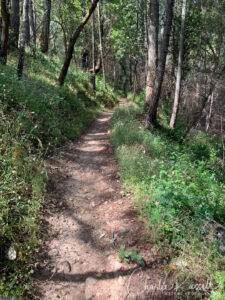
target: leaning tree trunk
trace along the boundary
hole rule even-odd
[[[104,84],[104,88],[106,88],[106,84],[105,67],[104,61],[103,46],[102,34],[101,25],[100,8],[100,3],[98,3],[98,17],[99,33],[100,49],[101,60],[102,68],[103,76]]]
[[[179,105],[180,93],[181,84],[182,74],[183,54],[184,50],[184,40],[185,28],[186,8],[186,4],[187,0],[183,0],[182,11],[181,27],[180,42],[179,49],[178,66],[176,80],[175,94],[173,108],[170,123],[170,128],[173,129],[174,129],[175,123],[176,122]]]
[[[156,73],[158,58],[158,38],[159,16],[159,4],[158,0],[151,0],[150,3],[150,21],[148,35],[148,53],[147,68],[146,89],[146,101],[145,99],[146,104],[149,104],[151,99],[155,81]]]
[[[30,43],[31,53],[34,57],[35,54],[36,42],[36,34],[35,21],[33,7],[33,0],[29,0],[29,27]]]
[[[28,36],[27,37],[29,26],[29,13],[28,15],[29,9],[29,0],[23,0],[23,10],[22,23],[21,34],[20,43],[19,56],[17,74],[18,74],[18,78],[21,79],[23,72],[24,60],[25,52],[25,48]]]
[[[9,36],[9,31],[10,17],[7,8],[7,1],[5,0],[1,0],[1,6],[2,24],[1,40],[0,59],[0,63],[4,65],[6,65],[7,61],[8,40]]]
[[[42,32],[40,38],[41,50],[43,53],[47,53],[49,48],[49,40],[50,28],[50,24],[51,6],[51,0],[44,0],[44,12],[43,21]]]
[[[20,19],[20,1],[18,0],[11,0],[11,25],[12,35],[11,44],[14,48],[18,48],[19,35]]]
[[[148,126],[156,123],[158,105],[161,93],[161,89],[164,77],[166,61],[168,50],[170,35],[172,23],[173,16],[173,12],[174,0],[169,0],[167,1],[166,12],[166,18],[163,35],[162,44],[160,54],[159,64],[157,70],[157,74],[153,91],[152,96],[150,103],[149,108],[147,115],[146,122]]]
[[[57,85],[63,85],[65,78],[67,74],[74,51],[74,47],[77,40],[81,32],[85,25],[88,21],[95,9],[99,0],[94,0],[89,10],[85,16],[82,20],[80,24],[77,28],[72,37],[70,40],[66,57],[57,83],[59,84]]]

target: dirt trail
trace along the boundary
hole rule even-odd
[[[127,299],[170,299],[167,297],[149,296],[147,287],[159,282],[161,274],[158,266],[157,257],[150,253],[149,247],[142,239],[143,223],[137,219],[131,195],[124,195],[120,182],[118,171],[108,133],[110,122],[113,112],[102,112],[86,133],[77,143],[72,143],[62,150],[60,158],[56,160],[49,160],[47,164],[51,174],[51,178],[45,210],[44,222],[50,234],[43,246],[41,263],[35,276],[39,299],[53,300],[57,299],[68,300],[79,300],[86,299],[101,300],[110,299],[114,300]],[[148,267],[144,269],[137,265],[121,263],[117,257],[119,247],[123,244],[133,246],[144,254]]]

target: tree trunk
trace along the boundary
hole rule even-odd
[[[11,45],[15,48],[17,49],[18,47],[19,34],[20,20],[20,1],[18,0],[11,0],[11,24],[12,36]]]
[[[164,77],[166,61],[168,50],[170,35],[172,23],[173,16],[173,12],[174,0],[169,0],[167,1],[166,12],[166,18],[161,49],[160,54],[159,64],[157,70],[157,74],[153,91],[146,120],[147,126],[152,125],[156,123],[157,116],[157,112],[159,100],[161,93],[161,89]]]
[[[223,35],[219,34],[218,37],[218,43],[215,52],[213,49],[214,55],[214,63],[211,68],[212,72],[211,73],[210,83],[209,86],[209,90],[207,94],[203,99],[203,100],[200,112],[196,114],[192,121],[187,128],[185,132],[180,141],[180,143],[184,143],[183,142],[189,133],[192,128],[197,126],[203,118],[207,118],[207,113],[211,114],[212,110],[212,106],[214,101],[214,94],[216,87],[216,85],[220,78],[224,73],[224,68],[222,72],[218,73],[218,68],[220,60],[220,56],[223,43]],[[207,123],[205,128],[206,129],[207,127]],[[210,111],[211,108],[211,113]],[[206,61],[205,64],[206,65]],[[206,66],[205,67],[206,70]]]
[[[209,92],[207,97],[205,97],[200,111],[195,117],[192,122],[187,128],[184,134],[181,139],[180,143],[183,143],[184,139],[185,140],[192,128],[197,126],[202,119],[206,117],[208,109],[213,98],[214,92],[216,85],[216,83],[213,78],[210,84],[210,87]],[[214,71],[213,74],[215,74]]]
[[[102,65],[101,54],[99,53],[95,67],[95,74],[98,74],[100,72]]]
[[[133,87],[133,76],[132,67],[133,65],[131,57],[129,57],[129,87],[131,91]]]
[[[2,24],[1,40],[0,59],[0,63],[4,65],[6,65],[7,61],[8,40],[9,36],[9,29],[10,17],[7,8],[7,2],[6,0],[2,0],[1,2],[1,6]]]
[[[201,49],[200,51],[201,43],[201,39],[200,39],[198,51],[197,57],[198,57],[197,67],[197,71],[196,86],[196,90],[195,95],[196,103],[198,103],[200,97],[200,93],[201,79]]]
[[[92,72],[93,74],[91,78],[93,87],[93,90],[96,90],[96,84],[95,67],[95,16],[93,12],[92,19]],[[93,0],[92,0],[92,4],[93,4]]]
[[[100,8],[100,3],[98,3],[98,17],[99,33],[100,49],[101,60],[102,68],[103,76],[104,84],[104,88],[106,88],[106,84],[105,67],[104,61],[103,46],[102,34],[101,25]]]
[[[208,132],[210,125],[211,118],[212,114],[212,110],[214,101],[214,92],[212,92],[210,99],[209,107],[207,112],[206,115],[205,130],[206,134]]]
[[[181,27],[180,42],[179,49],[178,66],[176,79],[176,83],[174,100],[173,109],[170,122],[170,128],[173,129],[174,129],[175,123],[176,122],[179,105],[180,93],[181,84],[182,74],[183,54],[184,50],[184,40],[185,28],[186,8],[186,4],[187,0],[183,0],[182,11]]]
[[[137,85],[137,66],[138,62],[136,59],[134,66],[134,78],[133,83],[134,81],[133,86],[133,94],[132,101],[134,102],[136,97]]]
[[[148,49],[149,45],[148,38],[148,19],[147,21],[148,16],[147,7],[148,7],[147,2],[146,0],[142,0],[141,6],[143,7],[144,13],[144,30],[143,28],[144,34],[144,42],[145,56],[144,60],[145,64],[145,85],[147,85],[148,66]]]
[[[64,44],[65,56],[67,53],[67,39],[66,32],[65,28],[63,24],[61,24],[61,26],[63,34],[63,40]]]
[[[146,104],[150,105],[149,104],[152,96],[156,74],[157,65],[158,57],[158,38],[159,16],[159,5],[158,0],[151,0],[150,3],[150,20],[148,36],[148,55],[147,68],[146,89]]]
[[[113,68],[113,78],[114,84],[113,82],[114,89],[116,87],[117,83],[117,78],[116,74],[117,76],[116,72],[117,74],[116,69],[116,60],[114,56],[114,60],[112,61],[114,61]]]
[[[100,71],[102,67],[102,62],[100,48],[100,44],[99,47],[99,51],[97,59],[97,62],[95,58],[95,74],[98,74]],[[100,30],[101,28],[101,33],[102,39],[104,35],[103,26],[103,20],[101,17],[101,25]],[[93,65],[92,67],[89,71],[89,72],[93,72]],[[106,55],[106,53],[104,56],[104,60]]]
[[[25,48],[27,40],[27,36],[29,23],[29,18],[28,14],[29,8],[29,0],[23,0],[23,10],[22,23],[21,34],[20,43],[19,56],[17,74],[18,74],[18,78],[21,79],[23,71],[24,61],[25,52]]]
[[[80,24],[77,28],[72,37],[70,40],[66,57],[59,77],[58,82],[59,85],[63,85],[65,78],[67,74],[70,63],[74,52],[74,47],[77,40],[81,32],[85,25],[88,21],[95,9],[99,0],[94,0],[89,10],[85,16],[82,20]]]
[[[50,28],[50,24],[51,6],[51,0],[44,0],[44,11],[43,22],[42,31],[40,39],[41,45],[41,50],[43,53],[47,53],[49,48],[49,40]]]
[[[33,0],[29,0],[29,25],[30,41],[31,53],[34,57],[35,54],[36,42],[36,34],[35,21],[33,7]]]
[[[82,60],[82,67],[83,71],[87,72],[88,70],[89,65],[88,64],[89,60],[88,59],[89,55],[88,39],[89,39],[88,35],[88,31],[85,29],[84,28],[83,35],[83,43]],[[86,14],[85,3],[85,1],[83,0],[81,1],[82,13],[82,17],[84,18]]]

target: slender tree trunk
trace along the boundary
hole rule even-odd
[[[133,76],[132,67],[133,65],[131,57],[129,57],[129,82],[130,90],[132,90],[133,86]]]
[[[214,92],[212,92],[210,99],[209,107],[208,111],[206,115],[205,131],[207,133],[209,129],[210,125],[211,118],[212,114],[212,110],[214,101]]]
[[[92,80],[93,90],[96,90],[96,82],[95,65],[95,16],[93,12],[92,19],[92,72],[93,74],[91,80]],[[93,4],[93,0],[92,0],[92,4]]]
[[[29,18],[28,14],[29,8],[29,0],[23,0],[23,10],[22,23],[21,34],[20,43],[19,56],[17,74],[18,74],[18,78],[21,79],[23,71],[24,61],[25,52],[25,48],[27,40],[27,36],[29,23]]]
[[[95,65],[95,74],[98,74],[100,72],[102,65],[101,55],[99,52],[98,56],[97,61]]]
[[[18,0],[11,0],[11,24],[12,36],[11,45],[15,48],[17,49],[18,47],[19,34],[20,20],[20,1]]]
[[[181,29],[180,40],[179,50],[178,65],[176,80],[176,83],[174,101],[173,108],[170,123],[170,128],[173,129],[174,129],[175,123],[176,122],[179,105],[180,93],[181,86],[182,72],[183,57],[184,47],[184,40],[185,28],[186,8],[186,4],[187,0],[183,0],[182,9]]]
[[[98,74],[100,71],[102,67],[102,61],[101,57],[100,44],[99,47],[99,54],[98,52],[97,62],[95,58],[95,74]],[[101,33],[102,39],[104,34],[103,29],[103,21],[101,18],[101,23],[100,30],[101,28]],[[89,70],[89,72],[93,72],[93,65],[91,70]],[[105,54],[104,57],[103,59],[105,59]]]
[[[127,70],[126,59],[124,59],[120,61],[120,63],[121,71],[119,80],[120,80],[122,87],[123,85],[123,91],[125,95],[127,89],[128,83],[127,77],[128,79]]]
[[[115,89],[117,83],[116,70],[116,60],[114,56],[114,60],[112,61],[114,61],[113,68],[113,78],[114,84],[113,85]]]
[[[145,85],[147,85],[147,81],[148,67],[148,49],[149,45],[148,38],[148,22],[147,17],[148,19],[147,6],[147,1],[145,0],[143,0],[142,4],[141,4],[143,8],[144,12],[144,40],[145,56],[144,60],[145,62]]]
[[[214,55],[214,63],[211,67],[212,71],[210,79],[210,83],[206,86],[210,86],[208,92],[204,98],[202,104],[200,112],[196,114],[192,121],[187,128],[185,132],[180,141],[180,143],[184,143],[183,142],[189,133],[192,128],[197,126],[203,118],[207,118],[207,114],[210,110],[210,108],[212,113],[212,107],[214,100],[214,94],[216,87],[216,85],[220,78],[223,74],[223,72],[218,73],[217,71],[218,67],[220,61],[219,60],[223,43],[223,35],[219,34],[218,38],[218,42]],[[206,68],[207,63],[205,61],[205,70]]]
[[[173,16],[173,12],[174,0],[169,0],[167,1],[166,12],[166,18],[161,49],[160,54],[159,64],[157,70],[157,75],[152,95],[146,120],[147,126],[152,125],[156,123],[158,105],[161,93],[161,89],[164,77],[166,61],[168,50],[170,35],[172,23]]]
[[[147,68],[146,89],[146,104],[149,104],[152,97],[152,93],[153,91],[156,74],[157,65],[158,57],[158,41],[159,9],[159,5],[158,0],[151,0],[150,3],[150,20],[148,36],[148,55]]]
[[[104,88],[106,88],[106,84],[105,67],[104,60],[103,47],[102,32],[101,28],[101,24],[100,7],[100,1],[98,4],[98,19],[99,35],[100,47],[100,51],[102,66],[103,77],[104,83]]]
[[[212,101],[212,97],[213,97],[216,84],[214,80],[212,80],[210,86],[209,92],[207,98],[206,96],[203,102],[202,107],[199,114],[196,115],[192,122],[187,128],[184,134],[181,139],[180,143],[182,143],[186,138],[192,128],[197,126],[202,119],[206,117],[208,109],[209,105],[210,107],[210,102]]]
[[[200,39],[198,51],[197,58],[198,58],[197,67],[197,71],[196,86],[195,95],[196,103],[198,103],[200,97],[200,93],[201,77],[201,48],[200,50],[201,44],[201,39]]]
[[[89,10],[85,16],[82,20],[80,24],[77,28],[72,37],[70,40],[66,57],[59,77],[58,82],[59,85],[63,85],[65,78],[67,74],[74,51],[74,47],[77,40],[81,32],[85,25],[88,21],[95,9],[99,0],[93,0],[93,2]]]
[[[135,101],[137,88],[137,66],[138,62],[136,59],[134,67],[134,78],[133,83],[134,81],[133,88],[133,98],[132,96],[133,103]]]
[[[31,53],[34,57],[35,54],[36,42],[36,32],[35,21],[33,7],[33,0],[29,0],[29,25],[30,41]]]
[[[2,24],[1,41],[0,58],[0,62],[1,64],[6,65],[7,61],[8,41],[9,35],[9,30],[10,18],[7,7],[7,1],[5,0],[1,0],[1,6]]]
[[[222,114],[220,118],[221,122],[221,141],[223,153],[222,165],[224,169],[225,163],[225,143],[224,138],[223,123],[223,117]]]
[[[44,0],[44,12],[43,23],[41,37],[40,36],[41,44],[41,50],[43,53],[47,53],[49,48],[49,43],[50,25],[51,7],[51,0]]]
[[[88,59],[89,55],[88,42],[89,37],[88,36],[88,31],[85,29],[84,28],[83,35],[83,43],[82,60],[82,67],[83,71],[87,72],[88,70]],[[83,0],[81,1],[82,13],[82,17],[84,18],[86,14],[85,3],[85,1]]]
[[[61,24],[62,31],[63,35],[63,40],[64,44],[65,56],[67,53],[67,39],[66,32],[65,28],[63,24]]]

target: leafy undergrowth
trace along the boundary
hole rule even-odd
[[[32,289],[31,275],[35,267],[36,256],[40,242],[39,214],[44,198],[45,184],[47,180],[47,173],[43,164],[43,158],[54,151],[55,147],[60,145],[70,139],[76,139],[92,121],[98,111],[107,107],[112,107],[115,103],[117,98],[114,92],[109,87],[104,91],[101,79],[97,79],[97,93],[93,92],[90,82],[90,76],[80,71],[70,70],[64,87],[58,87],[55,83],[61,67],[60,61],[38,54],[36,58],[27,58],[24,73],[24,78],[19,82],[16,77],[15,58],[11,57],[9,61],[11,66],[0,66],[0,295],[6,296],[11,295],[20,297]]]
[[[121,245],[119,251],[118,255],[119,259],[123,261],[124,262],[128,263],[131,262],[129,261],[134,262],[142,266],[143,267],[145,267],[146,264],[142,256],[142,255],[137,253],[136,249],[132,248],[130,251],[126,251],[126,247],[125,245]]]
[[[143,111],[140,105],[132,104],[127,107],[121,107],[116,110],[112,122],[111,139],[116,151],[116,155],[120,167],[121,177],[126,188],[133,191],[136,196],[137,208],[142,216],[148,221],[148,238],[161,248],[165,247],[171,250],[173,257],[168,268],[175,271],[174,275],[178,278],[185,278],[187,287],[190,282],[205,283],[211,279],[215,286],[220,282],[224,282],[224,269],[225,233],[223,225],[225,225],[225,194],[224,175],[221,158],[222,148],[218,141],[199,132],[192,132],[188,140],[181,145],[174,133],[164,129],[156,129],[146,130],[138,120]],[[217,291],[213,291],[212,299],[218,299],[213,296]]]

